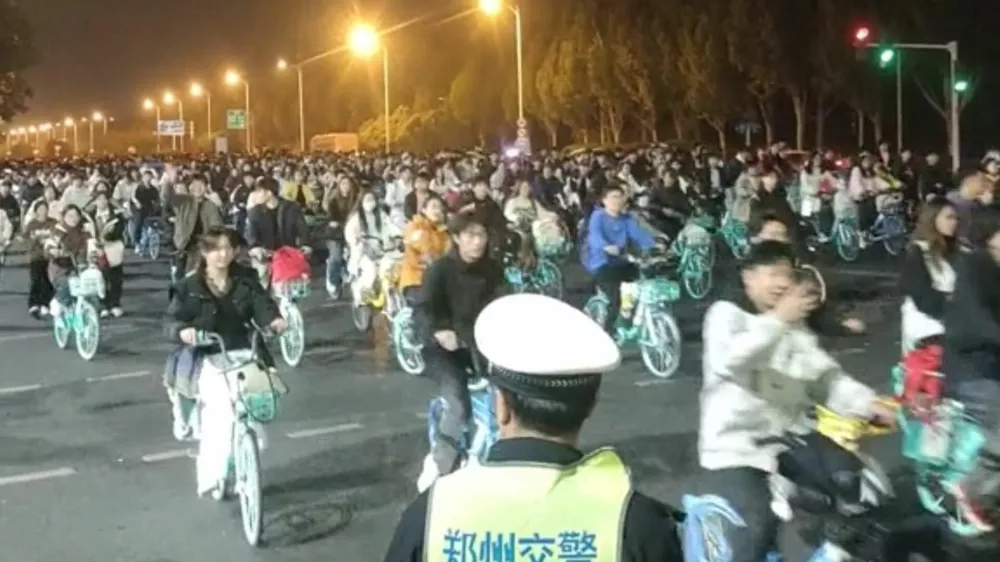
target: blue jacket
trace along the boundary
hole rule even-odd
[[[583,265],[590,273],[594,273],[601,267],[609,263],[619,263],[624,262],[624,255],[627,248],[630,244],[638,247],[642,250],[647,250],[653,247],[654,241],[651,235],[642,229],[635,217],[625,211],[616,217],[609,214],[602,208],[596,208],[591,214],[588,221],[587,246]],[[612,244],[619,248],[621,256],[612,256],[607,254],[603,248]]]

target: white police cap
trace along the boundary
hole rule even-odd
[[[546,376],[600,374],[614,370],[621,362],[620,350],[612,338],[595,322],[583,312],[557,299],[535,294],[517,294],[502,297],[489,304],[479,315],[475,324],[474,333],[477,350],[493,365],[505,370],[525,375]]]

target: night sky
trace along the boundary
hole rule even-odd
[[[67,114],[86,114],[96,109],[127,118],[137,113],[143,95],[155,94],[170,86],[178,90],[197,79],[218,90],[226,67],[233,66],[250,74],[271,72],[278,56],[294,59],[330,49],[341,43],[351,22],[362,12],[351,0],[22,0],[21,4],[34,25],[35,41],[40,59],[28,75],[36,93],[30,112],[23,120],[57,119]],[[461,8],[463,3],[448,0],[364,1],[365,19],[393,23],[421,10]],[[391,14],[386,5],[396,3]]]

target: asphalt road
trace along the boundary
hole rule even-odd
[[[20,257],[10,259],[0,293],[0,539],[6,560],[32,562],[170,562],[255,560],[281,562],[380,560],[401,510],[416,493],[414,483],[426,450],[425,411],[433,390],[430,382],[403,374],[391,362],[382,342],[354,331],[345,305],[327,303],[319,290],[304,304],[308,352],[299,369],[284,374],[292,392],[281,400],[279,419],[269,427],[270,447],[263,452],[265,518],[264,547],[251,550],[242,538],[236,505],[196,497],[190,446],[172,440],[169,408],[159,378],[169,346],[161,334],[161,315],[166,303],[167,265],[132,261],[126,265],[125,317],[105,322],[108,337],[93,362],[83,362],[72,349],[60,351],[53,342],[49,324],[32,320],[26,313],[27,274]],[[584,447],[612,444],[624,455],[641,490],[676,504],[684,491],[698,491],[696,442],[700,377],[700,319],[707,304],[683,301],[677,311],[686,340],[681,370],[670,380],[658,380],[645,373],[637,354],[629,352],[624,368],[606,379],[599,406],[584,432]],[[880,253],[863,263],[837,267],[829,275],[832,286],[846,291],[870,326],[869,336],[829,342],[846,367],[865,381],[884,389],[899,346],[895,265]],[[577,267],[569,267],[570,300],[582,301],[586,285]],[[891,437],[872,445],[891,463],[898,445]]]

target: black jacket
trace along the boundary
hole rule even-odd
[[[233,264],[230,269],[231,288],[227,295],[216,297],[208,288],[202,273],[197,272],[184,278],[174,287],[173,296],[167,310],[164,327],[166,337],[172,342],[180,342],[179,334],[181,330],[192,327],[198,330],[219,333],[228,349],[246,349],[250,348],[252,329],[248,327],[251,320],[261,327],[266,327],[279,316],[277,305],[260,284],[254,271],[238,264]]]
[[[246,227],[246,236],[249,247],[260,247],[270,250],[276,250],[283,246],[300,247],[306,244],[308,232],[303,215],[298,205],[281,199],[275,209],[268,209],[266,205],[256,205],[250,210]]]
[[[924,250],[918,246],[912,244],[907,250],[901,268],[900,282],[902,295],[911,299],[914,305],[920,312],[938,320],[943,319],[946,304],[949,294],[936,290],[925,258]],[[946,258],[954,266],[954,252]]]
[[[677,530],[677,522],[681,515],[672,508],[638,492],[633,492],[628,501],[621,532],[621,562],[683,562],[682,546]],[[401,517],[385,557],[385,562],[424,562],[424,546],[430,491],[421,494],[410,504]],[[500,440],[489,450],[488,457],[491,462],[536,462],[566,466],[578,461],[582,456],[581,452],[569,446],[531,438]],[[618,514],[607,514],[612,518]]]
[[[986,378],[995,380],[1000,379],[1000,268],[985,250],[961,254],[957,261],[955,287],[952,300],[946,308],[944,315],[945,332],[943,337],[944,349],[942,370],[946,376],[946,387],[949,383]]]
[[[493,300],[504,280],[501,265],[487,256],[474,263],[467,263],[458,256],[457,250],[453,250],[431,264],[425,273],[417,308],[426,330],[424,335],[430,338],[436,331],[453,330],[463,342],[471,343],[475,321],[482,309]]]

